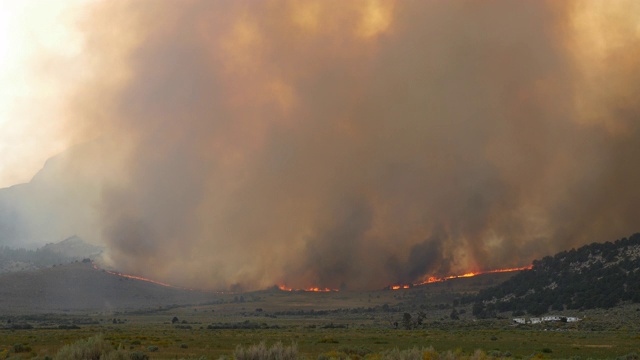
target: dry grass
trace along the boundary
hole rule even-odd
[[[74,343],[66,345],[59,350],[55,357],[56,360],[95,360],[104,359],[106,354],[114,350],[109,342],[105,340],[102,335],[98,335],[84,340],[80,340]]]
[[[298,360],[298,351],[296,343],[288,346],[283,345],[282,342],[277,342],[270,347],[267,347],[263,341],[258,344],[251,345],[247,347],[237,346],[234,352],[234,356],[235,360]]]
[[[103,335],[100,334],[84,340],[80,340],[72,344],[66,345],[59,350],[55,357],[56,360],[125,360],[138,359],[143,360],[149,358],[145,355],[137,356],[139,354],[129,353],[119,349],[114,349],[110,342],[104,339]]]

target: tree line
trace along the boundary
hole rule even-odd
[[[478,295],[463,297],[462,303],[473,303],[473,314],[480,318],[496,317],[497,313],[512,311],[514,316],[530,315],[538,316],[551,311],[560,311],[568,309],[576,309],[611,308],[623,302],[640,303],[640,233],[613,242],[595,243],[560,253],[534,261],[532,269],[520,272],[502,284],[482,291]]]

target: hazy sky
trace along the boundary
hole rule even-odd
[[[34,0],[0,0],[0,187],[28,181],[40,169],[47,158],[65,149],[69,140],[65,120],[65,109],[70,93],[89,69],[83,61],[83,33],[76,27],[82,8],[96,2],[89,0],[42,1]]]
[[[640,108],[640,4],[636,1],[301,1],[143,1],[14,1],[0,2],[0,185],[28,181],[47,158],[73,144],[100,142],[99,149],[67,157],[66,191],[81,188],[79,179],[95,185],[85,214],[92,213],[93,241],[107,245],[109,262],[119,269],[190,286],[258,288],[273,285],[372,288],[395,282],[417,282],[425,275],[528,265],[533,259],[588,242],[610,240],[638,231]]]

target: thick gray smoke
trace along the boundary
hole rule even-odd
[[[80,90],[71,109],[78,129],[88,129],[114,141],[119,158],[119,172],[101,192],[98,210],[102,234],[112,262],[118,269],[186,286],[255,289],[283,283],[290,287],[377,288],[397,282],[418,282],[425,276],[527,265],[536,258],[589,242],[611,240],[637,231],[640,188],[639,76],[638,43],[609,53],[609,67],[588,80],[572,34],[571,18],[578,5],[566,2],[520,1],[138,1],[101,2],[84,25],[98,74]]]

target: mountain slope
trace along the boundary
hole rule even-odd
[[[40,249],[57,253],[72,258],[92,258],[99,255],[104,249],[101,247],[87,243],[77,236],[72,236],[60,242],[47,244]]]
[[[481,291],[476,297],[464,299],[474,302],[473,313],[479,317],[492,317],[498,312],[513,311],[515,315],[522,315],[526,312],[531,315],[541,315],[551,310],[605,308],[613,307],[624,301],[640,302],[640,234],[635,234],[630,237],[621,239],[614,242],[595,243],[534,261],[532,269],[524,271],[498,286]]]
[[[58,243],[50,243],[40,248],[33,250],[29,250],[22,248],[15,249],[10,247],[0,246],[0,273],[42,269],[50,267],[54,265],[65,264],[82,260],[86,258],[94,259],[100,255],[103,250],[102,248],[85,242],[77,236],[74,236]]]
[[[67,311],[101,311],[151,308],[175,304],[189,304],[207,302],[214,300],[214,294],[168,287],[144,281],[126,278],[93,268],[91,262],[79,262],[71,264],[33,271],[26,271],[4,274],[0,274],[0,313],[43,313]]]
[[[35,248],[51,242],[57,242],[75,235],[90,241],[97,239],[100,231],[96,216],[97,206],[106,181],[107,175],[114,172],[107,162],[94,161],[100,159],[103,146],[101,140],[77,145],[47,160],[43,167],[30,182],[0,189],[0,246]]]

